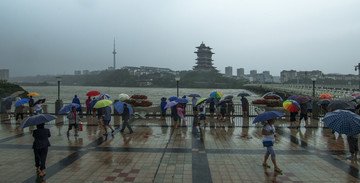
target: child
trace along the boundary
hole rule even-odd
[[[358,135],[354,135],[352,136],[348,135],[347,138],[348,143],[349,147],[349,152],[350,150],[351,155],[346,157],[346,159],[355,160],[357,160],[357,155],[359,150],[358,145]]]
[[[273,164],[274,164],[274,171],[281,174],[282,172],[282,171],[277,165],[275,157],[276,157],[275,153],[273,149],[273,144],[275,141],[276,134],[274,125],[275,121],[275,119],[270,119],[272,120],[268,120],[266,124],[264,125],[262,130],[263,140],[263,146],[267,148],[266,152],[264,156],[263,167],[267,168],[271,168],[270,167],[267,163],[267,159],[269,158],[269,155],[271,155],[271,159]]]
[[[69,120],[69,127],[67,132],[67,136],[69,136],[69,132],[72,128],[73,126],[75,130],[75,135],[73,136],[78,136],[78,125],[81,120],[81,119],[77,113],[76,108],[77,107],[72,107],[72,111],[68,113],[67,117]]]
[[[124,132],[125,128],[127,127],[129,130],[131,135],[133,132],[133,131],[131,127],[128,122],[130,114],[129,109],[127,106],[128,105],[124,103],[123,106],[124,109],[123,110],[122,117],[123,121],[123,125],[121,130],[120,131],[120,132]]]
[[[206,117],[205,113],[206,115],[206,110],[205,103],[202,103],[200,106],[199,110],[200,116],[199,121],[200,119],[199,123],[199,127],[202,120],[205,128],[206,125],[206,120],[205,122],[206,118]]]
[[[37,129],[33,131],[34,142],[32,147],[34,151],[35,161],[36,172],[38,173],[40,177],[42,177],[46,175],[46,172],[44,172],[45,167],[46,168],[45,164],[48,151],[48,147],[50,146],[50,143],[48,139],[51,135],[49,129],[44,128],[44,123],[37,125]]]

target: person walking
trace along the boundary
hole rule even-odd
[[[108,135],[107,131],[107,127],[109,127],[111,130],[112,135],[114,133],[114,129],[110,126],[111,116],[111,108],[110,106],[106,106],[104,109],[103,121],[103,125],[105,133],[102,135],[106,136]]]
[[[44,169],[46,169],[46,159],[48,151],[48,147],[50,146],[50,143],[48,139],[51,135],[50,130],[46,128],[44,128],[44,123],[37,125],[37,129],[33,131],[33,135],[34,139],[33,146],[32,146],[35,158],[35,164],[37,175],[38,173],[40,177],[42,177],[46,175],[46,172],[44,172]]]
[[[209,105],[210,118],[213,118],[214,116],[215,108],[215,104],[214,100],[211,100],[211,101]]]
[[[231,99],[228,103],[228,115],[230,119],[230,117],[234,118],[234,114],[235,110],[234,108],[234,104],[232,100]]]
[[[242,95],[241,101],[242,105],[243,117],[249,117],[248,110],[249,112],[249,103],[247,99],[243,96]]]
[[[264,156],[263,167],[267,168],[271,168],[270,167],[267,163],[267,161],[270,155],[271,155],[271,160],[274,166],[274,171],[281,174],[282,172],[282,171],[278,166],[276,160],[276,156],[275,152],[273,148],[273,145],[275,141],[276,133],[275,126],[274,128],[275,119],[269,119],[271,120],[267,120],[267,122],[263,127],[262,131],[263,139],[263,144],[267,149]]]
[[[166,99],[167,98],[163,97],[161,99],[160,109],[161,107],[161,118],[164,119],[165,119],[166,113],[167,108],[165,108],[166,104],[167,104]]]
[[[227,105],[225,101],[219,103],[221,117],[220,118],[221,121],[225,121],[226,113],[227,109]]]
[[[42,100],[40,100],[35,104],[34,108],[36,116],[38,114],[42,114]]]
[[[92,97],[88,96],[88,99],[85,101],[87,110],[86,115],[91,115],[92,113],[91,102],[90,104],[91,100],[91,98]]]
[[[127,127],[129,130],[131,135],[133,132],[133,131],[129,123],[128,122],[129,119],[130,117],[129,107],[128,109],[127,104],[124,104],[123,107],[124,109],[122,114],[122,118],[123,122],[122,129],[121,128],[120,132],[124,132],[125,128]]]
[[[177,104],[177,114],[185,123],[187,121],[185,117],[185,112],[183,104],[179,104],[181,103]]]
[[[299,127],[302,119],[306,120],[305,121],[305,125],[303,126],[307,127],[308,126],[308,122],[307,111],[308,113],[307,105],[305,102],[304,104],[300,104],[300,112],[299,123]]]
[[[206,125],[206,108],[205,103],[204,101],[201,105],[200,103],[199,112],[200,115],[199,119],[199,123],[198,125],[200,126],[202,120],[203,122],[204,128]]]
[[[177,111],[177,105],[175,105],[171,107],[171,117],[173,118],[174,122],[174,128],[176,129],[178,125],[177,121],[178,121],[180,117],[178,116]]]
[[[198,114],[196,103],[198,100],[196,97],[193,97],[192,100],[192,107],[193,111],[193,115],[195,118]]]
[[[305,104],[307,104],[307,111],[308,117],[312,118],[312,111],[313,101],[311,100]]]
[[[30,96],[29,107],[29,112],[30,116],[32,116],[34,111],[33,106],[34,108],[34,98],[33,100],[32,96]]]
[[[69,120],[69,127],[67,131],[67,136],[69,136],[69,132],[74,126],[75,134],[74,136],[78,136],[78,124],[80,123],[81,119],[78,114],[76,110],[76,107],[72,107],[72,111],[68,113],[67,117]]]
[[[75,95],[72,101],[72,103],[75,103],[80,105],[80,107],[76,109],[79,113],[81,116],[82,114],[82,109],[80,99],[76,96],[78,95]]]

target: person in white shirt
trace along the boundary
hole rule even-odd
[[[204,102],[200,105],[199,110],[199,115],[200,113],[199,122],[199,127],[201,123],[202,120],[203,122],[204,128],[206,125],[206,107]]]
[[[273,147],[273,145],[275,141],[276,134],[274,125],[275,121],[275,119],[270,119],[272,120],[268,120],[266,124],[264,125],[262,130],[263,140],[263,144],[267,149],[265,153],[264,158],[263,167],[268,168],[270,168],[271,167],[267,164],[267,160],[271,154],[271,158],[273,165],[274,163],[274,171],[281,174],[282,172],[282,171],[278,166],[276,162],[276,156]]]

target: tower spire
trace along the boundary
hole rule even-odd
[[[114,47],[113,52],[112,52],[114,56],[113,59],[113,69],[116,70],[116,61],[115,56],[117,52],[116,53],[115,46],[115,36],[114,38]]]

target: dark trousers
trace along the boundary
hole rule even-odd
[[[46,159],[48,151],[48,150],[47,146],[46,148],[36,149],[34,149],[35,163],[35,167],[40,167],[40,170],[44,170],[46,167],[45,168]]]
[[[23,119],[23,113],[17,113],[16,116],[16,122],[19,118],[20,115],[21,119]]]
[[[349,150],[351,154],[355,154],[354,153],[359,151],[358,144],[358,138],[357,138],[353,136],[347,136],[348,143],[349,147]]]
[[[92,113],[92,109],[90,108],[89,110],[88,108],[86,114],[89,115],[93,114]]]
[[[131,129],[131,127],[128,122],[129,119],[124,119],[123,126],[122,124],[122,129],[119,131],[124,131],[126,127],[128,128],[130,132],[134,131]]]

